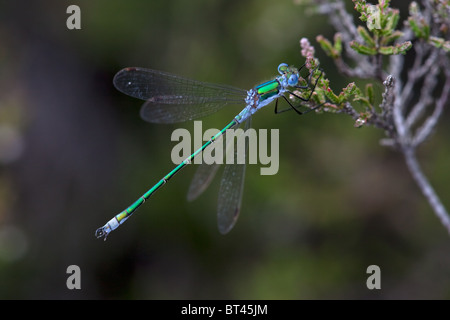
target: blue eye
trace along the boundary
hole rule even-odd
[[[287,70],[288,69],[288,65],[285,63],[281,63],[278,67],[278,71],[280,74],[284,74]]]
[[[291,86],[293,86],[297,85],[298,81],[298,75],[294,74],[293,74],[289,77],[288,81],[288,85]]]

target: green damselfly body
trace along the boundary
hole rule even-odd
[[[220,138],[226,139],[226,130],[238,128],[244,122],[244,130],[250,128],[251,116],[265,106],[275,101],[275,113],[292,110],[302,115],[298,107],[293,105],[289,98],[296,98],[305,102],[309,101],[322,74],[322,70],[317,68],[311,70],[305,78],[301,77],[300,73],[304,66],[296,68],[283,63],[278,66],[279,75],[273,79],[258,85],[247,91],[229,86],[213,84],[189,79],[169,73],[137,67],[124,68],[114,76],[114,85],[120,91],[135,98],[146,100],[141,109],[141,117],[145,120],[152,123],[173,123],[197,119],[216,112],[227,105],[236,104],[245,104],[244,109],[237,115],[220,131],[166,175],[131,205],[111,219],[102,227],[97,229],[94,235],[98,238],[105,237],[122,224],[147,200],[185,166],[191,163],[195,157]],[[222,176],[219,193],[217,214],[219,231],[224,235],[232,229],[239,215],[242,200],[243,186],[246,164],[227,163]],[[211,181],[218,168],[216,164],[209,165],[201,164],[194,176],[188,192],[188,199],[192,200],[205,190]],[[290,105],[288,109],[278,110],[278,98],[282,98]],[[321,106],[321,104],[307,110],[313,110]],[[314,82],[313,75],[317,75]]]

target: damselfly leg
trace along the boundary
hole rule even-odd
[[[297,84],[294,88],[298,89],[305,90],[309,89],[310,91],[308,97],[304,98],[295,93],[291,91],[285,91],[295,97],[305,102],[311,101],[310,100],[320,78],[321,78],[323,71],[320,67],[315,67],[309,74],[306,79],[306,84],[302,86]],[[295,106],[289,100],[285,95],[280,96],[288,103],[290,107],[282,110],[278,110],[278,98],[275,102],[275,108],[274,110],[275,114],[282,113],[286,111],[293,110],[298,114],[301,115],[317,109],[324,104],[318,105],[308,110],[303,112],[298,109],[302,104]],[[316,70],[320,71],[320,73],[313,85],[311,86],[313,74],[317,71]],[[299,73],[305,65],[304,63],[299,69]]]

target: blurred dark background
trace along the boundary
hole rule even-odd
[[[176,143],[170,141],[172,130],[181,127],[192,130],[193,124],[157,125],[144,122],[139,116],[140,101],[119,93],[112,85],[113,75],[123,67],[138,66],[163,70],[200,80],[227,84],[247,89],[274,76],[279,63],[302,65],[299,40],[307,36],[314,46],[333,88],[337,92],[353,79],[343,78],[328,58],[323,55],[315,40],[319,33],[331,38],[334,32],[324,16],[309,16],[305,8],[290,1],[171,0],[139,1],[2,1],[0,7],[0,299],[89,299],[114,298],[137,299],[309,299],[450,298],[450,238],[413,182],[400,154],[378,145],[383,132],[372,128],[354,129],[352,120],[345,115],[309,114],[301,117],[287,113],[275,116],[272,105],[252,117],[255,129],[280,129],[280,170],[275,176],[260,176],[259,165],[248,166],[241,215],[234,229],[226,236],[220,235],[215,224],[219,176],[200,198],[191,203],[186,201],[186,193],[196,168],[187,167],[104,242],[94,237],[94,231],[134,201],[174,167],[169,154]],[[420,150],[420,159],[425,171],[446,206],[450,208],[448,159],[450,154],[448,118],[446,114],[436,133]],[[239,106],[206,118],[202,128],[222,128],[240,110]],[[66,9],[71,3],[81,7],[81,30],[68,30]],[[81,291],[66,288],[67,268],[70,264],[81,267]],[[381,268],[381,290],[368,290],[366,268],[374,264]],[[393,1],[393,6],[405,11],[407,4]]]

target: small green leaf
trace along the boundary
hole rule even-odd
[[[369,33],[364,27],[360,26],[358,26],[357,30],[362,39],[364,40],[369,47],[375,47],[376,45],[375,41]]]
[[[356,95],[361,93],[360,89],[358,88],[354,82],[350,82],[344,89],[343,87],[342,93],[347,101],[348,100],[349,100],[351,96]]]
[[[394,51],[394,47],[392,46],[383,46],[379,48],[379,53],[383,55],[395,55]]]
[[[361,14],[360,19],[365,22],[367,20],[366,9],[367,5],[365,0],[353,0],[354,4],[354,9]]]
[[[409,6],[409,12],[410,16],[408,18],[408,24],[415,35],[418,38],[427,40],[429,38],[430,34],[430,26],[425,19],[419,9],[418,5],[414,2]]]
[[[427,39],[429,38],[430,34],[430,25],[423,19],[421,19],[422,29],[424,34],[424,38]]]
[[[388,44],[394,41],[403,35],[403,32],[396,30],[389,35],[384,37],[382,43],[383,44]]]
[[[326,54],[330,56],[332,51],[333,47],[330,41],[321,35],[318,35],[316,38],[316,40],[320,45],[322,49],[323,49]]]
[[[372,105],[374,104],[374,97],[373,84],[369,83],[370,84],[367,84],[365,88],[366,94],[366,95],[368,98],[369,103]]]
[[[356,94],[353,100],[355,101],[359,101],[360,102],[367,107],[371,109],[373,109],[373,107],[370,103],[369,99],[365,96],[357,94],[357,96]]]
[[[399,11],[395,9],[391,9],[387,15],[386,14],[385,23],[384,29],[388,31],[389,31],[386,35],[390,34],[394,31],[397,26],[399,19]]]
[[[339,105],[340,104],[343,102],[343,97],[337,96],[330,88],[326,88],[328,89],[323,91],[323,92],[325,96],[331,103]]]
[[[449,52],[450,50],[450,41],[446,41],[442,38],[431,36],[429,38],[429,42],[434,46],[437,48],[442,48],[445,52]]]
[[[339,56],[342,54],[342,35],[340,33],[336,33],[334,37],[334,43],[335,41],[334,48],[336,52],[337,52]]]
[[[407,51],[412,48],[412,43],[409,41],[407,41],[400,44],[396,44],[395,46],[381,46],[379,49],[379,53],[385,55],[391,55],[406,54]]]
[[[369,47],[361,44],[356,41],[351,41],[350,43],[350,47],[360,54],[369,55],[376,55],[377,53],[377,51],[375,47]]]
[[[412,44],[411,41],[408,41],[398,44],[395,45],[394,54],[406,54],[406,51],[410,50],[412,48]]]
[[[418,22],[411,17],[408,18],[408,23],[411,29],[414,33],[417,38],[422,38],[422,39],[426,38],[424,30],[420,27]]]
[[[342,47],[340,42],[338,46],[332,44],[329,40],[320,35],[316,37],[316,41],[319,42],[320,45],[323,50],[326,54],[334,59],[339,58],[341,54]]]

